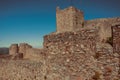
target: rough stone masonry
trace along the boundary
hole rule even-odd
[[[19,60],[13,61],[15,60],[10,60],[9,62],[6,60],[0,60],[0,67],[2,67],[0,73],[0,79],[3,80],[55,80],[120,80],[120,28],[120,18],[107,18],[84,21],[84,15],[82,11],[77,9],[76,8],[71,6],[63,10],[59,8],[57,8],[56,12],[57,24],[57,28],[56,32],[49,34],[44,36],[44,47],[41,49],[37,49],[33,48],[27,44],[20,44],[19,47],[16,43],[10,47],[10,54],[13,55],[16,53],[23,53],[23,59],[25,60]]]
[[[120,25],[117,25],[112,27],[113,39],[113,50],[115,54],[115,52],[119,53],[120,51]]]

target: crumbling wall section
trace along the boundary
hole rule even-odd
[[[18,58],[16,59],[20,58],[24,58],[26,54],[27,49],[29,49],[33,47],[26,43],[20,43],[19,45],[17,44],[12,44],[9,49],[9,54],[13,56],[12,58],[15,59],[13,58]]]
[[[98,67],[100,71],[100,75],[104,78],[101,80],[112,80],[119,79],[119,72],[118,74],[119,70],[119,54],[115,53],[113,53],[113,48],[110,44],[106,43],[97,43],[96,50],[96,55],[94,57],[97,61],[96,65],[97,63],[97,69]]]
[[[27,55],[26,54],[26,50],[30,48],[32,48],[32,46],[26,43],[20,43],[19,46],[19,53],[23,53],[23,56]]]
[[[67,32],[63,33],[46,35],[44,38],[44,48],[48,50],[47,53],[46,63],[47,69],[47,80],[80,80],[91,79],[91,75],[92,76],[94,75],[96,70],[98,70],[96,66],[97,66],[96,61],[93,56],[94,54],[95,56],[95,51],[97,38],[97,34],[96,30],[82,30],[84,31],[72,32]]]
[[[14,55],[14,54],[18,53],[19,47],[18,49],[18,44],[12,44],[9,49],[9,53],[10,55]]]
[[[91,20],[88,20],[84,22],[84,28],[91,29],[98,29],[99,31],[100,40],[101,42],[105,42],[107,39],[108,38],[112,36],[112,32],[111,28],[113,25],[120,24],[120,17],[115,17],[117,18],[103,18]]]
[[[113,37],[113,49],[114,53],[120,53],[120,25],[116,25],[112,27],[113,31],[112,29]]]
[[[75,32],[69,32],[59,33],[55,33],[48,35],[44,36],[44,48],[48,50],[50,54],[57,54],[62,52],[65,53],[69,52],[73,52],[77,51],[76,47],[80,47],[78,49],[82,52],[83,50],[83,52],[88,50],[89,52],[89,50],[93,52],[95,52],[95,48],[96,42],[98,38],[97,34],[97,30],[93,29],[89,30],[83,30]]]

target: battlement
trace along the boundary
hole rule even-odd
[[[62,10],[58,7],[57,6],[56,13],[56,19],[57,23],[56,21],[57,25],[57,32],[73,31],[77,31],[80,30],[81,27],[84,26],[84,19],[83,12],[79,10],[74,7],[71,6],[67,8]]]

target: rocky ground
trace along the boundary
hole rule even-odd
[[[108,55],[100,55],[95,57],[91,56],[90,55],[89,53],[83,54],[84,53],[79,54],[77,53],[71,54],[65,53],[67,54],[60,53],[62,54],[52,54],[47,57],[45,61],[44,60],[40,61],[28,60],[22,59],[24,60],[18,60],[4,59],[0,59],[0,80],[120,80],[119,77],[117,70],[118,71],[119,71],[118,58],[114,58],[110,57],[110,59],[105,60],[106,58],[104,57]],[[119,54],[114,54],[114,56],[117,56]]]
[[[26,60],[5,60],[1,59],[0,62],[0,80],[44,80],[44,74],[45,76],[44,72],[45,73],[43,65],[45,65],[43,63],[39,62],[32,61]]]

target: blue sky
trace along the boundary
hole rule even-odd
[[[55,14],[56,12],[56,6],[60,6],[62,9],[67,7],[71,4],[70,0],[0,0],[0,47],[8,47],[13,43],[20,43],[25,42],[30,44],[35,47],[41,47],[43,42],[43,36],[52,32],[56,31],[56,18]],[[84,11],[84,15],[86,20],[98,18],[103,18],[116,17],[120,17],[120,0],[73,0],[72,5],[81,10]]]

